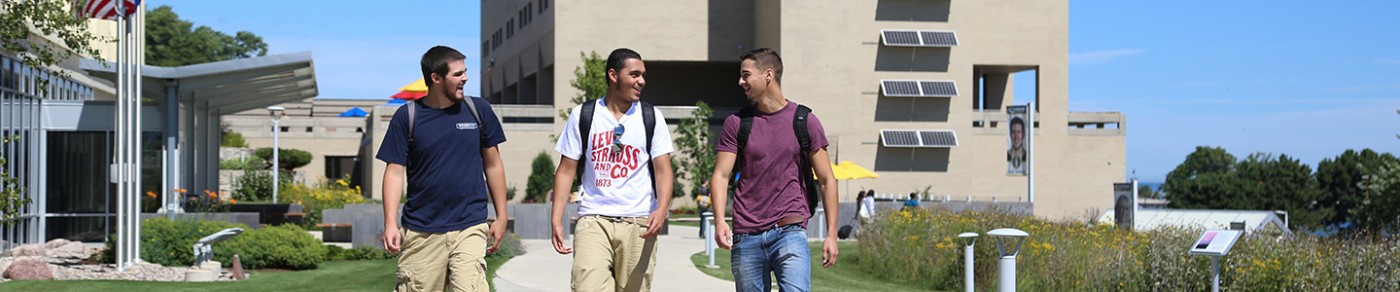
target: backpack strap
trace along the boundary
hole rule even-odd
[[[807,125],[807,119],[812,110],[809,107],[799,104],[793,119],[794,132],[799,144],[800,161],[799,170],[799,177],[807,199],[809,215],[814,214],[815,208],[818,201],[818,197],[810,188],[815,187],[815,181],[813,177],[813,163],[811,159],[809,150],[812,145]]]
[[[749,135],[751,131],[754,117],[754,105],[750,105],[741,109],[737,114],[740,119],[740,124],[737,139],[737,150],[735,163],[733,167],[732,174],[742,174],[740,171],[744,161],[744,155]],[[732,186],[737,186],[738,176],[730,178]]]
[[[586,168],[585,163],[589,154],[589,147],[591,146],[589,142],[591,127],[596,106],[597,99],[585,101],[582,105],[578,119],[578,127],[580,140],[581,150],[577,163],[575,180],[578,181],[580,188],[584,182],[582,181],[584,172]]]
[[[654,106],[646,102],[639,102],[642,116],[644,121],[646,146],[644,155],[648,161],[647,164],[648,170],[651,175],[653,193],[654,197],[658,196],[656,174],[650,153],[653,146],[653,138],[657,124]]]
[[[414,129],[416,110],[416,100],[411,100],[407,102],[408,106],[408,116],[409,120],[407,130],[407,141],[410,149],[414,148]]]

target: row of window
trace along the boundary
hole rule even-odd
[[[279,126],[279,132],[290,132],[292,127],[286,126]],[[304,127],[306,133],[310,133],[314,131],[314,127]],[[363,127],[356,127],[355,130],[356,133],[363,133],[364,131]],[[326,128],[330,132],[335,132],[337,128]]]
[[[531,2],[524,5],[517,13],[517,17],[507,20],[503,28],[499,28],[494,32],[489,40],[483,40],[482,49],[483,56],[489,55],[490,51],[499,48],[505,40],[513,37],[516,29],[523,29],[533,21],[533,17],[537,14],[543,14],[549,6],[549,0],[535,0],[540,4],[536,10],[535,2]]]
[[[72,80],[47,71],[41,70],[25,65],[19,60],[0,54],[0,89],[5,89],[29,96],[42,96],[41,99],[58,100],[92,100],[94,92],[92,88]],[[41,86],[46,86],[45,90],[41,90]]]

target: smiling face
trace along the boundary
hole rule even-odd
[[[1017,123],[1012,123],[1010,126],[1010,137],[1013,150],[1023,148],[1024,134],[1024,128],[1023,124]]]
[[[448,63],[448,69],[445,75],[438,75],[436,72],[432,74],[433,82],[433,87],[439,92],[444,92],[453,102],[463,100],[464,96],[464,87],[468,80],[466,73],[466,68],[464,60],[454,60]]]
[[[620,70],[615,70],[609,69],[608,76],[613,94],[618,94],[628,102],[640,101],[640,96],[646,84],[645,78],[646,72],[646,68],[644,63],[641,59],[629,58],[624,61],[624,64]]]
[[[768,88],[771,77],[771,70],[762,70],[758,68],[757,61],[750,59],[744,59],[741,63],[738,84],[743,90],[749,102],[751,103],[759,101]]]

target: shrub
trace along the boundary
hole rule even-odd
[[[236,148],[248,147],[244,137],[238,132],[234,131],[230,131],[226,129],[222,134],[220,146],[227,147],[238,147]]]
[[[265,268],[302,269],[315,269],[326,257],[326,247],[318,240],[301,228],[294,225],[278,225],[249,231],[219,244],[215,245],[216,250],[222,248],[223,252],[215,251],[215,258],[224,263],[231,263],[231,257],[236,254],[240,256],[241,262],[244,268],[253,269]]]
[[[194,264],[193,246],[199,239],[227,228],[248,228],[245,225],[221,221],[174,221],[163,218],[154,218],[141,221],[141,258],[146,261],[166,266],[190,266]],[[107,238],[106,247],[98,257],[98,261],[104,263],[113,263],[115,259],[115,233]],[[213,249],[216,255],[228,256],[225,242],[214,245]]]
[[[302,205],[306,215],[303,219],[303,225],[309,228],[321,222],[322,210],[342,208],[346,204],[354,204],[365,202],[360,187],[351,187],[345,179],[338,179],[332,182],[322,182],[319,187],[313,188],[300,184],[286,183],[279,194],[279,199],[284,203],[294,203]]]
[[[955,235],[964,232],[984,233],[997,228],[1017,228],[1029,233],[1018,255],[1017,288],[1032,291],[1195,291],[1209,289],[1210,257],[1188,255],[1187,250],[1202,230],[1169,228],[1142,232],[1120,230],[1108,225],[1085,225],[1081,223],[1053,222],[1000,212],[970,212],[956,213],[940,210],[916,209],[881,213],[875,222],[858,235],[861,258],[852,259],[850,263],[883,279],[911,283],[932,290],[962,290],[962,246]],[[1246,236],[1236,243],[1229,256],[1220,258],[1221,290],[1280,291],[1395,291],[1400,288],[1400,270],[1394,262],[1400,255],[1400,242],[1393,238],[1372,241],[1331,239],[1296,234],[1282,239],[1266,236]],[[975,246],[975,282],[985,289],[995,286],[998,258],[994,239],[982,235]]]
[[[230,159],[220,160],[220,170],[233,170],[256,169],[265,169],[270,167],[265,160],[257,159],[247,159],[232,158]]]
[[[349,260],[366,260],[393,259],[399,258],[397,254],[390,253],[377,247],[360,247],[351,249],[347,249],[332,245],[328,245],[326,256],[327,260],[334,260],[338,261]]]
[[[544,152],[540,152],[534,159],[531,164],[531,173],[527,179],[526,202],[545,202],[549,199],[547,195],[553,188],[555,166],[549,155]]]
[[[297,149],[285,148],[280,148],[278,155],[279,163],[278,167],[285,171],[289,171],[306,165],[310,163],[312,156],[309,152]],[[270,147],[256,148],[255,155],[270,163],[273,155]]]
[[[245,168],[243,175],[238,177],[233,184],[233,196],[237,199],[247,201],[263,201],[270,200],[273,186],[272,179],[270,171],[264,170],[258,170],[250,168]],[[292,179],[288,176],[279,176],[279,179],[285,183]]]
[[[510,258],[516,256],[525,254],[525,248],[524,248],[520,238],[514,233],[507,233],[505,237],[501,240],[501,245],[497,251],[497,252],[486,255],[487,258]]]

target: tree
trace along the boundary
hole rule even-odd
[[[1158,193],[1151,186],[1145,185],[1140,185],[1138,189],[1138,194],[1136,195],[1140,198],[1156,198]]]
[[[9,165],[4,156],[0,156],[0,226],[6,226],[10,225],[21,216],[20,209],[31,202],[30,198],[23,196],[25,190],[24,186],[19,183],[18,179],[10,175],[10,169],[5,167]],[[13,137],[0,137],[0,149],[3,149],[5,145],[18,139],[18,135]]]
[[[706,181],[713,172],[716,159],[715,149],[711,145],[713,134],[710,130],[710,120],[713,110],[704,101],[699,101],[695,104],[697,108],[691,116],[681,121],[676,130],[675,142],[678,151],[682,156],[682,163],[677,167],[676,176],[677,181],[688,179],[690,183],[687,189],[697,189]]]
[[[534,158],[531,164],[531,172],[527,180],[527,191],[525,201],[530,202],[541,202],[548,203],[548,198],[547,194],[553,189],[554,173],[555,167],[554,163],[549,155],[542,151]]]
[[[284,173],[288,173],[295,169],[306,165],[310,163],[312,156],[309,152],[303,150],[288,148],[279,148],[278,159],[278,166]],[[255,149],[255,155],[268,162],[268,165],[271,165],[272,157],[272,149],[269,147]]]
[[[202,25],[194,28],[193,23],[180,19],[170,6],[162,5],[146,13],[145,29],[146,37],[146,64],[150,65],[170,67],[221,61],[267,55],[268,45],[258,36],[248,31],[240,31],[231,36]]]
[[[574,80],[570,81],[570,85],[574,88],[579,90],[580,92],[570,99],[571,104],[566,107],[558,107],[561,120],[567,120],[569,113],[573,106],[581,104],[585,101],[595,99],[601,97],[606,94],[607,86],[606,67],[605,60],[599,56],[596,52],[591,52],[586,55],[582,52],[579,53],[583,61],[583,66],[575,68],[573,72]]]
[[[1325,159],[1319,163],[1316,177],[1321,193],[1319,200],[1310,203],[1312,208],[1326,215],[1321,224],[1339,227],[1340,231],[1353,235],[1363,229],[1356,228],[1356,219],[1371,215],[1363,213],[1366,209],[1357,209],[1365,203],[1367,187],[1365,178],[1381,174],[1382,166],[1391,163],[1400,163],[1400,159],[1390,154],[1381,154],[1369,149],[1358,151],[1350,149],[1333,159]],[[1354,228],[1342,228],[1345,224]],[[1396,208],[1392,205],[1385,208]]]
[[[1285,210],[1291,215],[1291,224],[1298,226],[1316,227],[1321,221],[1321,216],[1308,210],[1309,202],[1317,200],[1321,193],[1318,189],[1310,166],[1286,155],[1275,156],[1263,153],[1257,153],[1250,156],[1235,167],[1237,175],[1244,184],[1242,187],[1248,197],[1234,208],[1239,209],[1266,210]]]
[[[1168,174],[1166,180],[1161,188],[1172,197],[1168,205],[1172,208],[1206,208],[1215,207],[1219,200],[1219,195],[1233,196],[1239,193],[1228,188],[1237,180],[1232,173],[1235,162],[1235,157],[1219,147],[1212,148],[1198,145],[1195,152],[1188,155],[1185,161]]]
[[[2,0],[0,4],[0,30],[0,50],[15,54],[24,64],[65,77],[69,77],[67,72],[60,70],[49,70],[61,62],[72,59],[74,52],[95,58],[101,58],[93,44],[112,41],[111,39],[98,37],[89,32],[87,23],[88,19],[75,17],[71,5],[72,1],[58,0]],[[40,90],[47,90],[48,79],[36,76],[35,80],[40,84]],[[53,43],[44,36],[52,36],[59,44]]]
[[[1362,202],[1357,208],[1359,215],[1354,220],[1359,227],[1377,234],[1396,234],[1400,229],[1400,204],[1400,162],[1392,161],[1386,161],[1375,175],[1370,176],[1368,180],[1364,180],[1365,196]]]

